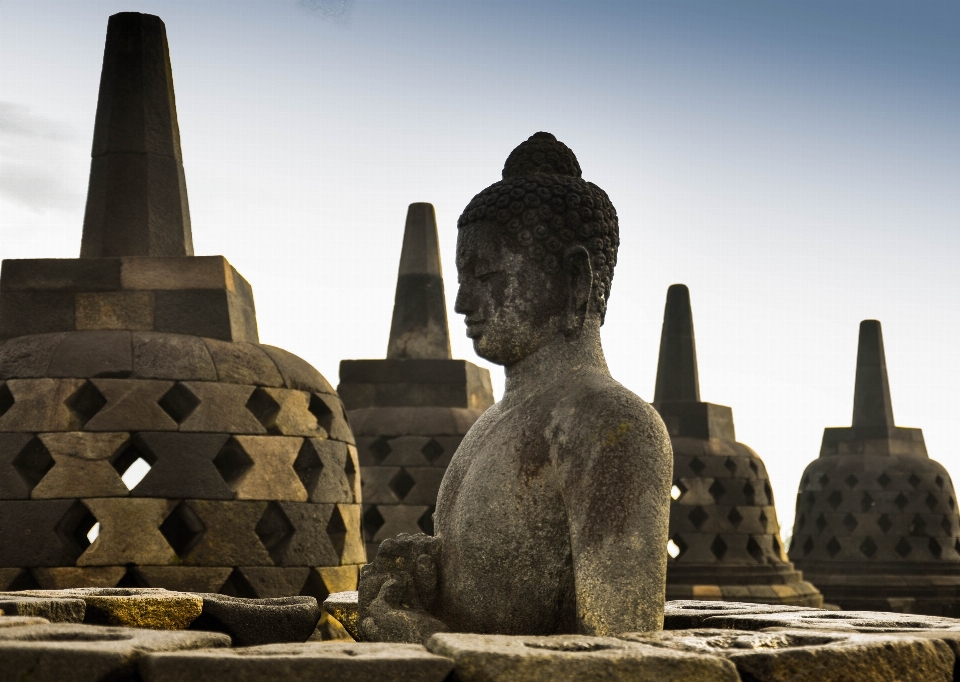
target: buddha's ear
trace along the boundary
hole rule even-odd
[[[564,332],[569,335],[577,333],[581,330],[590,310],[594,280],[594,276],[589,253],[583,245],[577,245],[569,248],[564,255],[563,264],[563,269],[568,287],[568,298]]]

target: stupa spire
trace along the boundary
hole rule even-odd
[[[654,400],[656,402],[675,401],[700,402],[695,338],[689,292],[684,284],[673,284],[668,289],[663,322]]]
[[[852,427],[871,427],[894,428],[894,421],[891,397],[883,344],[881,324],[878,320],[863,320],[860,325]]]
[[[128,256],[193,256],[191,226],[177,119],[172,73],[165,27],[160,17],[132,12],[111,15],[108,24],[95,124],[90,178],[80,254],[82,258]]]
[[[392,322],[387,354],[387,359],[451,359],[451,352],[435,212],[433,205],[428,203],[412,203],[408,209],[400,261]]]

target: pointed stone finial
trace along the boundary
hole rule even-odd
[[[394,308],[387,355],[388,359],[451,359],[451,351],[439,249],[438,234],[434,206],[428,203],[412,203],[408,209],[397,283]]]
[[[863,320],[860,325],[852,427],[873,427],[894,428],[894,422],[889,384],[886,366],[881,326],[878,320]]]
[[[171,66],[165,28],[159,17],[131,12],[112,15],[108,24],[95,125],[90,178],[80,254],[82,258],[128,256],[193,256],[192,235],[178,127]]]
[[[654,402],[677,401],[700,402],[695,340],[689,291],[684,284],[673,284],[668,290],[663,323]]]

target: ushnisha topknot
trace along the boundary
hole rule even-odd
[[[588,250],[596,280],[595,303],[602,321],[606,311],[619,243],[619,229],[616,211],[605,192],[597,186],[582,179],[580,165],[573,151],[549,133],[538,132],[515,148],[507,158],[502,174],[503,179],[483,190],[472,199],[458,220],[458,229],[478,223],[491,223],[503,229],[513,243],[523,248],[549,272],[556,272],[565,253],[571,246],[582,245]]]

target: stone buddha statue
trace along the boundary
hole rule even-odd
[[[576,633],[599,635],[662,628],[672,456],[668,432],[652,407],[610,377],[600,339],[619,242],[617,215],[606,193],[583,179],[574,152],[543,131],[518,146],[507,159],[502,179],[473,198],[458,221],[457,268],[460,285],[454,309],[465,317],[466,332],[479,356],[505,367],[506,387],[502,400],[489,408],[469,430],[449,465],[440,487],[434,519],[435,537],[407,534],[383,542],[375,561],[362,570],[359,591],[360,632],[364,640],[419,641],[437,631],[538,635]]]

